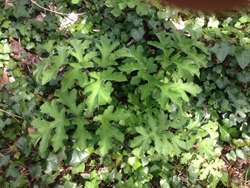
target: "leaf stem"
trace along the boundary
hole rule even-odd
[[[89,115],[91,116],[79,116],[67,119],[67,120],[71,120],[79,117],[89,118],[93,118],[95,116]]]
[[[173,70],[168,80],[168,84],[169,83],[172,76],[175,70]]]

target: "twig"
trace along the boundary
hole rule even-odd
[[[248,167],[245,177],[245,185],[243,186],[247,186],[247,178],[248,172],[250,167]]]
[[[205,103],[206,112],[204,117],[201,123],[202,124],[206,118],[206,117],[208,113],[207,109],[207,105],[208,99]]]
[[[21,119],[23,118],[17,115],[13,114],[10,113],[10,112],[0,109],[0,111],[2,111],[10,115],[10,116],[14,116],[18,118],[22,118]]]
[[[135,42],[136,42],[133,38],[128,44],[127,42],[127,46],[129,46],[133,44]]]
[[[86,1],[87,0],[84,0],[85,3],[88,7],[92,15],[95,15],[91,8]]]
[[[2,111],[8,114],[12,117],[18,122],[21,123],[20,121],[15,118],[16,117],[23,119],[22,118],[22,117],[15,115],[7,111],[0,109],[0,111]]]
[[[33,0],[31,0],[32,3],[41,8],[48,11],[53,13],[62,15],[67,16],[71,15],[70,14],[62,13],[55,11],[45,8],[38,4]],[[85,13],[78,13],[75,15],[82,15]]]

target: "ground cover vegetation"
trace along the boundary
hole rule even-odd
[[[248,10],[240,10],[220,15],[193,13],[171,7],[162,7],[156,2],[133,0],[102,0],[82,1],[76,0],[32,1],[28,0],[10,1],[0,0],[1,5],[0,18],[0,65],[1,69],[0,122],[0,187],[88,187],[134,187],[138,188],[155,187],[250,187],[249,156],[250,135],[249,114],[250,50],[249,46],[250,14]],[[11,76],[15,78],[14,82],[8,82]]]

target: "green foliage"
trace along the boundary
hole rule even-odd
[[[104,186],[129,187],[196,187],[217,187],[221,181],[227,187],[230,181],[227,173],[222,171],[226,164],[220,158],[222,149],[227,144],[236,147],[225,155],[229,161],[245,160],[249,158],[250,135],[249,122],[249,90],[248,85],[250,81],[249,66],[249,17],[247,13],[235,14],[225,19],[207,15],[194,15],[185,11],[181,14],[188,22],[183,30],[179,30],[171,20],[180,21],[178,11],[169,7],[154,6],[152,2],[136,0],[96,0],[88,2],[76,0],[54,1],[58,12],[69,13],[81,10],[82,14],[75,23],[59,31],[57,27],[67,19],[59,14],[47,14],[42,23],[35,18],[43,10],[34,3],[30,9],[29,1],[23,0],[12,6],[6,6],[0,14],[0,66],[2,70],[8,65],[8,75],[14,75],[16,80],[2,88],[0,98],[0,154],[7,148],[16,154],[0,156],[0,172],[4,169],[0,184],[6,187],[25,187],[29,184],[26,175],[28,170],[35,187],[53,186],[58,187],[95,187]],[[43,61],[26,73],[19,71],[20,64],[10,57],[11,49],[7,37],[22,38],[21,45],[28,51],[43,57]],[[42,0],[36,3],[46,7],[50,4],[46,1]],[[19,166],[25,166],[26,172],[19,171]]]

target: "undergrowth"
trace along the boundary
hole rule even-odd
[[[4,187],[131,187],[232,187],[249,186],[249,147],[250,143],[249,114],[250,108],[249,99],[250,91],[248,85],[250,81],[249,14],[248,10],[234,12],[222,17],[212,15],[194,14],[169,7],[161,7],[158,3],[135,0],[99,0],[87,1],[71,0],[63,1],[57,0],[52,2],[41,0],[36,2],[27,0],[8,2],[1,0],[2,5],[0,13],[0,57],[3,82],[4,68],[7,68],[7,75],[15,78],[15,82],[2,85],[0,111],[0,184]],[[21,46],[29,52],[42,58],[36,66],[27,66],[9,55],[12,51],[9,40],[10,36],[20,41]],[[69,24],[68,13],[81,13],[73,24]],[[54,10],[65,14],[58,14],[46,11],[40,7],[50,7]],[[37,18],[42,12],[46,15],[41,21]]]

